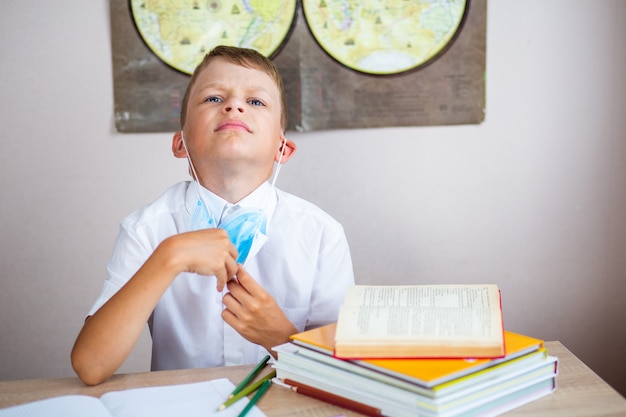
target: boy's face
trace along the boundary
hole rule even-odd
[[[208,169],[217,169],[221,172],[228,172],[243,167],[254,170],[267,179],[271,173],[273,162],[283,140],[283,134],[281,126],[281,100],[278,88],[270,76],[259,70],[240,66],[218,57],[209,64],[198,77],[190,92],[184,131],[187,148],[200,177]]]

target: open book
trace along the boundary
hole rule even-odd
[[[340,310],[335,337],[335,356],[342,358],[492,358],[505,356],[504,333],[500,292],[496,284],[430,285],[384,286],[357,285],[350,288]]]
[[[216,411],[218,406],[223,403],[235,387],[229,380],[224,378],[205,382],[157,387],[139,388],[106,393],[99,398],[82,395],[67,395],[10,407],[0,410],[0,417],[135,417],[139,416],[162,417],[180,416],[191,417],[200,416],[205,417],[209,416],[230,417],[237,416],[248,402],[246,397],[222,411]],[[246,416],[255,417],[266,416],[255,405]]]

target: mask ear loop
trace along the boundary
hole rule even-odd
[[[181,135],[183,147],[185,149],[186,157],[188,161],[192,171],[193,176],[195,181],[199,183],[199,178],[197,175],[194,165],[192,161],[188,150],[186,146],[186,143],[183,131],[181,129]]]
[[[283,135],[283,140],[282,144],[281,153],[275,169],[274,170],[273,177],[271,183],[271,187],[275,192],[275,184],[277,180],[280,171],[282,159],[285,151],[286,143],[286,137],[285,139]],[[264,207],[261,211],[265,212],[268,203],[272,194],[270,190],[267,194],[267,195]]]
[[[280,172],[281,164],[285,150],[286,146],[286,138],[283,137],[281,152],[277,165],[274,171],[273,177],[271,181],[271,189],[267,193],[265,200],[264,206],[261,210],[262,213],[265,213],[271,197],[275,194],[275,184],[277,180],[279,172]],[[269,222],[266,227],[269,228]],[[271,192],[274,191],[274,193]],[[260,230],[260,224],[259,227]]]
[[[183,131],[181,129],[181,135],[183,147],[185,150],[187,159],[191,168],[195,185],[197,195],[201,203],[203,204],[209,215],[212,219],[213,223],[215,223],[214,215],[209,211],[209,207],[204,200],[200,191],[199,186],[200,185],[199,178],[197,174],[189,152],[186,146],[186,142]]]
[[[273,176],[272,183],[271,181],[272,188],[275,188],[275,184],[277,180],[280,169],[282,165],[281,163],[283,158],[286,146],[286,139],[283,135],[283,140],[281,149],[281,153]]]

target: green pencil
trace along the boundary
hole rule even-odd
[[[240,383],[232,392],[227,398],[231,398],[237,394],[247,385],[253,380],[270,359],[270,355],[266,355],[244,379]]]
[[[238,401],[242,398],[257,390],[266,382],[267,382],[276,376],[276,370],[274,370],[262,378],[258,381],[241,391],[234,396],[228,399],[216,409],[219,411],[223,410],[234,403]]]
[[[271,379],[270,381],[269,379],[264,382],[260,388],[242,411],[238,416],[239,417],[244,417],[263,395],[271,385]]]

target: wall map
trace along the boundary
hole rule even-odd
[[[209,0],[201,1],[111,0],[111,15],[116,129],[121,132],[147,132],[174,131],[179,129],[178,113],[189,75],[206,52],[219,43],[253,48],[272,58],[283,75],[287,96],[290,130],[308,131],[313,130],[394,126],[414,126],[481,123],[484,119],[486,0],[394,1],[284,0],[269,3],[257,0]]]

